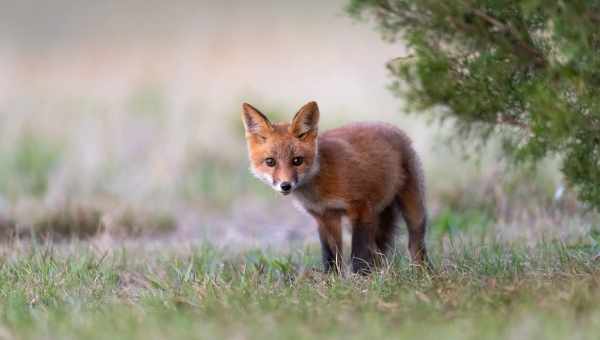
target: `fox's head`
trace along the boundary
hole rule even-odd
[[[292,192],[304,183],[318,171],[318,147],[317,142],[319,114],[319,110],[316,102],[309,102],[298,111],[290,123],[271,123],[266,116],[252,106],[246,103],[243,104],[242,118],[245,128],[245,132],[252,173],[275,190],[285,195]]]

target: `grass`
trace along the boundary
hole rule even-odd
[[[3,249],[0,261],[0,337],[26,339],[71,338],[101,339],[276,338],[394,338],[449,339],[564,338],[593,339],[600,330],[600,262],[595,258],[600,248],[596,243],[581,242],[569,245],[557,242],[547,242],[534,247],[502,244],[457,244],[445,253],[434,255],[435,271],[429,275],[411,267],[404,256],[397,254],[392,257],[388,266],[368,277],[326,275],[319,272],[319,255],[313,248],[284,253],[271,251],[249,250],[236,254],[208,246],[162,247],[158,250],[151,247],[123,247],[102,253],[86,242],[59,245],[39,244],[16,244]]]

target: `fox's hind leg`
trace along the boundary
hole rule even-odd
[[[351,260],[352,268],[352,272],[366,275],[370,273],[374,265],[375,256],[377,252],[377,246],[375,240],[379,216],[373,212],[371,208],[366,204],[359,204],[348,210],[348,215],[352,228]]]
[[[428,258],[425,242],[427,223],[427,214],[423,194],[422,183],[416,183],[414,178],[410,178],[406,183],[402,191],[398,194],[397,198],[400,208],[401,213],[407,225],[409,239],[408,246],[412,261],[416,264],[425,266],[431,268]]]
[[[371,245],[372,243],[372,233],[369,226],[363,224],[353,225],[351,251],[351,258],[352,272],[364,275],[366,275],[370,273],[374,264],[374,252]]]
[[[393,245],[395,233],[398,226],[396,226],[398,217],[397,208],[395,204],[391,204],[382,211],[379,216],[379,225],[376,234],[375,240],[378,252],[378,256],[384,256],[388,254]]]

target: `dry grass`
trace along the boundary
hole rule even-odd
[[[1,216],[0,217],[0,242],[13,239],[16,235],[16,223],[12,220],[8,218]]]
[[[117,239],[122,239],[142,237],[158,237],[174,232],[177,227],[177,221],[170,213],[158,211],[151,211],[139,208],[117,208],[106,205],[102,206],[98,204],[68,204],[50,207],[38,206],[37,208],[29,207],[33,210],[38,210],[37,214],[30,213],[26,216],[22,214],[14,220],[7,218],[0,218],[0,239],[10,240],[15,237],[22,238],[28,238],[33,237],[37,239],[48,240],[89,239],[95,237],[107,236]]]

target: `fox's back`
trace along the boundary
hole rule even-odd
[[[348,143],[354,149],[353,151],[361,153],[364,151],[369,151],[379,153],[378,150],[386,152],[396,151],[401,152],[404,147],[409,146],[411,142],[407,135],[401,130],[392,124],[381,122],[359,122],[349,124],[323,132],[319,138],[320,145],[331,143],[342,142]]]
[[[318,141],[319,171],[315,177],[300,193],[300,201],[309,209],[317,210],[337,205],[342,209],[351,202],[362,201],[368,209],[380,210],[389,204],[403,184],[406,174],[403,163],[410,161],[413,156],[410,139],[401,130],[390,124],[384,123],[355,123],[326,131],[320,134]]]

